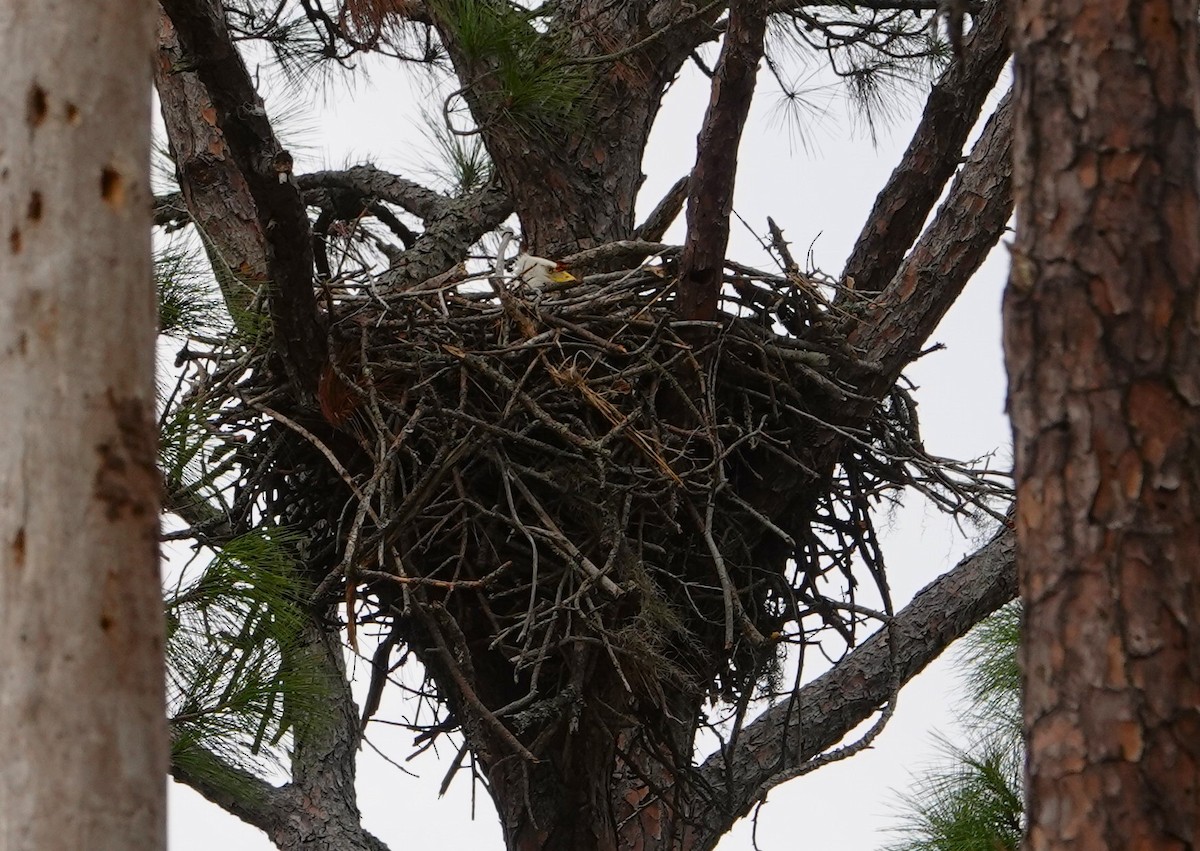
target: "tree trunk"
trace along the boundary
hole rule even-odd
[[[1016,452],[1018,559],[1026,608],[1025,719],[1029,742],[1027,848],[1184,849],[1200,843],[1200,576],[1200,327],[1197,323],[1200,252],[1197,3],[1169,0],[1136,3],[1025,0],[1017,5],[1016,191],[1019,231],[1006,303],[1005,341]]]
[[[6,764],[0,775],[0,848],[130,850],[165,848],[165,774],[168,748],[164,711],[163,620],[158,564],[159,477],[155,468],[154,373],[155,303],[150,262],[149,73],[154,7],[142,1],[9,0],[0,6],[0,54],[5,60],[0,96],[0,234],[0,392],[8,413],[0,437],[0,745]]]
[[[171,20],[160,10],[158,22],[158,45],[153,65],[155,86],[185,206],[202,240],[232,319],[244,332],[253,326],[247,315],[268,280],[268,242],[259,222],[257,209],[246,182],[218,125],[211,98],[195,72],[183,70],[188,65]]]
[[[469,81],[461,91],[497,170],[514,201],[526,250],[557,259],[579,250],[634,236],[636,196],[644,179],[641,159],[663,95],[698,40],[696,34],[714,14],[699,16],[692,4],[669,2],[649,16],[636,4],[606,4],[590,0],[569,0],[556,16],[561,20],[579,22],[553,48],[548,37],[542,37],[547,46],[566,57],[566,61],[547,76],[585,75],[576,105],[557,117],[538,110],[517,111],[503,69],[523,62],[493,53],[471,54],[464,46],[451,15],[433,13],[460,80]],[[495,15],[514,14],[495,6]],[[691,149],[682,166],[691,166]],[[525,38],[538,39],[530,30]]]

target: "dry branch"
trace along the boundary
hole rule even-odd
[[[637,700],[639,713],[657,713],[669,693],[700,700],[709,689],[734,702],[755,691],[772,666],[780,637],[805,645],[826,628],[853,642],[865,611],[828,581],[860,572],[887,599],[886,579],[872,527],[869,502],[903,485],[929,491],[953,511],[981,508],[1004,487],[926,455],[902,390],[871,403],[835,376],[863,369],[812,284],[726,262],[738,272],[716,323],[676,322],[674,285],[663,267],[640,262],[657,244],[619,243],[580,254],[580,265],[623,258],[634,266],[539,291],[491,272],[500,293],[467,284],[384,293],[344,286],[331,305],[331,365],[322,378],[318,410],[283,397],[264,373],[231,386],[245,365],[199,382],[207,391],[244,400],[221,410],[212,430],[229,434],[244,459],[262,458],[263,468],[248,466],[237,499],[261,506],[261,514],[230,515],[228,524],[269,521],[308,530],[311,580],[323,604],[355,599],[359,624],[394,624],[438,679],[445,699],[470,709],[461,720],[478,753],[512,752],[496,745],[502,708],[538,704],[575,687],[583,700]],[[812,439],[824,431],[836,436],[837,475],[818,475],[826,445]],[[596,653],[615,679],[617,695],[593,696]],[[869,409],[854,427],[832,421],[849,398]],[[427,653],[429,637],[452,625],[463,637]],[[522,748],[542,758],[537,731],[515,731]],[[396,612],[437,611],[435,632]],[[787,313],[794,332],[775,333],[772,317]],[[458,666],[505,672],[501,677],[465,676]]]
[[[660,241],[677,218],[687,200],[690,177],[690,173],[676,181],[635,232],[635,239],[650,241]]]

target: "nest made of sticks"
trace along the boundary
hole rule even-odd
[[[1002,483],[924,453],[911,397],[899,386],[874,410],[866,427],[838,427],[840,409],[859,400],[837,377],[854,365],[855,353],[844,341],[843,319],[812,276],[763,273],[730,263],[724,310],[715,323],[676,322],[670,265],[643,265],[536,288],[494,276],[390,294],[353,286],[327,290],[332,360],[320,382],[320,412],[295,409],[257,361],[252,377],[227,386],[241,401],[224,406],[215,430],[241,435],[243,505],[259,504],[264,517],[305,532],[316,600],[343,600],[352,642],[365,623],[380,629],[371,704],[388,678],[390,654],[401,644],[417,650],[458,715],[464,703],[517,731],[564,693],[578,694],[588,677],[611,681],[637,707],[652,711],[679,693],[740,703],[775,686],[782,646],[804,647],[829,630],[850,647],[870,611],[857,603],[859,582],[869,581],[890,613],[886,572],[874,525],[874,506],[904,486],[918,486],[955,511],[973,511],[1004,490]],[[833,470],[811,466],[831,439],[839,445]]]

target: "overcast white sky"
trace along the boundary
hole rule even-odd
[[[805,146],[777,121],[769,89],[754,108],[742,147],[735,210],[761,234],[768,214],[784,229],[799,260],[811,242],[817,265],[831,274],[839,272],[876,195],[898,159],[919,116],[924,97],[913,96],[905,113],[875,146],[860,134],[855,136],[839,102],[832,103],[828,119],[809,131]],[[954,666],[946,656],[902,691],[896,715],[872,749],[776,789],[759,815],[757,841],[764,851],[880,848],[890,838],[880,830],[892,825],[897,791],[906,788],[911,772],[937,759],[930,732],[953,730],[957,697]],[[1003,408],[1005,385],[1000,348],[1000,298],[1007,269],[1007,252],[997,249],[934,336],[947,350],[930,355],[907,372],[916,385],[926,447],[936,454],[966,458],[1000,449],[999,464],[1006,465],[1010,438]],[[491,802],[481,788],[475,802],[465,772],[442,800],[436,794],[450,754],[426,754],[406,766],[421,776],[414,779],[391,766],[367,748],[359,759],[359,798],[366,826],[395,851],[472,849],[502,851],[503,845]],[[316,101],[317,117],[302,138],[312,149],[297,154],[297,171],[346,165],[368,157],[380,166],[412,176],[425,144],[417,130],[420,105],[440,103],[402,75],[379,70],[350,88],[337,85]],[[895,519],[886,539],[890,578],[898,607],[970,549],[949,522],[914,499]],[[638,208],[648,211],[694,160],[696,134],[708,96],[707,80],[691,73],[672,90],[658,121],[645,164],[647,177]],[[170,851],[264,851],[273,847],[260,832],[242,824],[181,785],[171,783]],[[412,735],[377,724],[369,730],[371,742],[401,762],[410,753]],[[761,262],[762,252],[747,230],[735,222],[729,256],[751,263]],[[747,820],[720,844],[721,851],[748,851],[752,846]],[[379,716],[398,715],[400,710],[386,701]],[[681,221],[667,241],[679,241]]]

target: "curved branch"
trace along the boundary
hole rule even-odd
[[[170,767],[170,776],[178,782],[189,787],[214,804],[242,821],[271,835],[279,823],[286,820],[292,811],[285,788],[276,787],[248,771],[230,764],[209,750],[196,744],[188,744],[186,748],[187,760],[181,760],[173,752]]]
[[[802,688],[794,699],[768,709],[746,727],[731,751],[713,754],[699,768],[700,786],[710,790],[706,808],[698,816],[696,850],[712,848],[720,837],[774,787],[792,777],[797,767],[825,752],[879,709],[892,694],[893,674],[901,685],[908,682],[974,625],[1016,596],[1015,535],[1005,528],[994,539],[916,595],[913,601],[896,615],[889,629],[882,630],[857,648],[830,671]],[[894,651],[888,647],[888,634],[898,640]],[[893,657],[899,670],[892,671]]]
[[[154,197],[153,215],[153,226],[166,228],[168,232],[184,227],[192,221],[191,215],[185,203],[181,192],[173,192]]]
[[[195,71],[212,100],[217,123],[248,186],[267,245],[267,271],[271,287],[270,312],[274,329],[274,341],[290,383],[301,398],[310,398],[315,391],[320,371],[326,360],[326,338],[318,320],[313,284],[311,233],[305,206],[291,172],[292,158],[276,139],[263,105],[242,60],[230,38],[220,0],[161,0],[161,5],[171,19],[191,69]]]
[[[842,278],[852,278],[857,292],[872,293],[881,291],[898,269],[904,255],[915,240],[943,188],[959,165],[961,150],[1010,54],[1008,3],[1004,0],[991,0],[973,27],[963,58],[952,63],[931,90],[923,115],[909,146],[879,196],[847,262]]]
[[[508,193],[497,180],[483,189],[459,199],[448,199],[440,215],[427,222],[426,230],[419,236],[411,249],[403,252],[389,270],[380,276],[379,283],[386,288],[404,289],[421,283],[452,268],[464,259],[468,250],[480,237],[499,226],[513,211],[513,203]]]
[[[427,222],[443,215],[454,199],[409,180],[371,165],[364,164],[337,171],[324,171],[298,176],[297,183],[300,189],[306,192],[313,189],[346,189],[367,197],[393,204]]]

